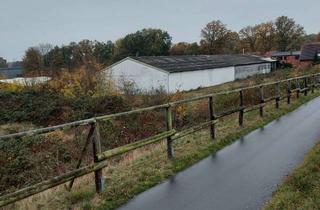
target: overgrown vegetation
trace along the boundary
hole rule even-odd
[[[101,196],[94,194],[94,183],[92,177],[85,177],[77,180],[78,186],[69,193],[61,190],[53,200],[50,196],[38,200],[36,196],[32,198],[32,207],[38,205],[48,209],[62,209],[66,208],[81,209],[114,209],[127,201],[135,195],[151,187],[172,175],[231,143],[238,138],[257,128],[262,126],[279,117],[293,110],[302,104],[319,95],[319,90],[315,94],[295,100],[289,106],[285,103],[281,103],[281,108],[277,110],[271,102],[266,108],[264,118],[259,117],[258,111],[250,112],[245,114],[245,128],[239,127],[237,114],[228,117],[221,120],[217,126],[218,138],[214,141],[210,140],[208,129],[183,138],[174,143],[175,153],[175,159],[169,160],[166,155],[166,148],[164,144],[151,145],[147,147],[130,154],[110,160],[110,165],[103,171],[106,178],[106,190]],[[29,199],[24,200],[7,207],[10,208],[25,209]]]
[[[145,93],[120,95],[108,92],[99,92],[99,83],[95,82],[95,78],[86,83],[88,74],[84,72],[80,74],[62,76],[62,80],[56,80],[44,85],[25,87],[14,84],[13,85],[3,84],[0,93],[0,122],[3,126],[2,133],[13,133],[19,131],[13,126],[9,129],[6,123],[27,123],[37,127],[52,125],[133,109],[135,107],[144,107],[195,96],[234,88],[256,84],[319,71],[319,68],[307,71],[297,70],[277,71],[268,75],[261,75],[213,87],[201,89],[189,92],[179,92],[173,95],[169,95],[160,90],[153,93]],[[27,137],[20,139],[13,139],[0,143],[1,163],[0,189],[1,193],[12,191],[30,184],[38,182],[74,169],[87,133],[88,127],[81,127],[77,129],[72,129],[34,137]],[[102,149],[107,150],[133,142],[156,134],[166,129],[164,111],[152,111],[118,118],[100,123],[102,140]],[[208,120],[208,101],[204,100],[176,106],[173,111],[174,128],[178,131]],[[215,97],[215,112],[222,112],[236,107],[240,104],[237,93],[223,96]],[[244,97],[245,105],[253,105],[259,102],[259,94],[258,90],[244,90]],[[274,87],[265,88],[265,98],[274,95]],[[88,150],[84,164],[88,164],[92,161],[90,152]],[[284,94],[287,87],[284,86],[280,88]],[[11,174],[16,174],[18,178],[14,178]],[[71,80],[72,85],[68,85]]]
[[[317,143],[312,150],[308,153],[303,162],[292,174],[287,177],[285,181],[280,187],[273,195],[272,199],[267,203],[264,209],[267,210],[272,210],[295,209],[299,210],[306,209],[320,209],[320,170],[319,166],[320,158],[320,143]]]
[[[39,91],[29,89],[31,90],[13,91],[0,91],[0,123],[2,124],[11,122],[31,122],[36,125],[41,126],[55,125],[56,124],[77,120],[84,119],[97,115],[108,114],[120,111],[126,110],[127,108],[122,98],[118,96],[98,96],[96,97],[84,96],[77,98],[69,98],[62,95],[54,94],[49,91]]]

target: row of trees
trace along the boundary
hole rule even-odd
[[[71,70],[86,66],[94,67],[98,69],[104,66],[106,66],[127,56],[162,55],[168,55],[171,45],[171,38],[168,33],[159,29],[144,29],[135,33],[129,34],[113,43],[112,41],[107,41],[106,43],[97,41],[83,40],[77,43],[72,42],[68,45],[54,47],[49,44],[41,44],[35,47],[31,47],[27,49],[23,58],[23,66],[26,71],[43,71],[50,70],[53,72],[57,72],[62,69],[66,69]]]
[[[201,31],[201,36],[202,38],[199,45],[196,42],[191,44],[183,42],[173,45],[169,53],[173,55],[192,54],[211,54],[234,53],[253,53],[264,54],[270,51],[279,51],[298,50],[301,46],[304,43],[320,41],[320,32],[317,36],[316,34],[306,35],[303,26],[299,25],[291,18],[284,16],[280,16],[276,20],[258,24],[253,26],[247,26],[243,28],[238,32],[233,31],[220,21],[219,20],[208,23]]]
[[[76,43],[72,41],[69,45],[57,46],[53,46],[49,44],[41,44],[36,47],[32,47],[27,50],[23,58],[23,66],[26,71],[44,71],[56,73],[64,69],[76,69],[80,67],[87,66],[99,69],[128,56],[186,55],[205,54],[255,53],[263,54],[269,51],[276,50],[283,51],[300,49],[301,44],[305,42],[320,41],[320,34],[316,35],[306,35],[304,28],[292,19],[285,16],[281,16],[274,21],[267,22],[251,26],[245,27],[238,32],[233,31],[219,20],[208,23],[201,31],[201,39],[199,43],[195,42],[191,43],[182,42],[172,45],[172,39],[168,32],[158,29],[143,29],[119,39],[115,42],[110,41],[104,42],[85,40]]]

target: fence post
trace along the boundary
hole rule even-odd
[[[239,124],[242,128],[243,126],[243,118],[244,114],[243,105],[244,105],[243,100],[243,90],[240,90],[239,92],[240,100],[240,104],[239,119]]]
[[[312,77],[313,78],[312,81],[313,79],[312,86],[312,93],[314,93],[315,86],[316,82],[316,78],[314,74]]]
[[[291,80],[287,80],[287,104],[290,104],[291,102]]]
[[[172,120],[172,109],[170,104],[167,108],[166,106],[166,121],[167,131],[171,131],[173,129]],[[172,158],[174,156],[174,152],[172,144],[172,139],[169,135],[169,137],[167,137],[167,154],[169,158]]]
[[[298,99],[299,99],[300,91],[300,81],[299,83],[298,79],[296,79],[296,90],[297,88],[296,92],[297,96],[296,94],[297,98]]]
[[[210,96],[209,99],[209,107],[210,121],[214,121],[215,120],[214,111],[213,96]],[[212,123],[210,125],[210,135],[212,139],[215,139],[216,135],[215,130],[215,125],[216,124]]]
[[[260,103],[261,105],[259,109],[260,115],[260,117],[263,117],[263,111],[264,97],[264,89],[262,84],[260,87]]]
[[[94,163],[98,163],[99,162],[98,158],[98,154],[101,153],[101,144],[100,137],[99,126],[97,122],[91,125],[94,126],[93,141],[92,140],[93,149],[93,153]],[[102,174],[102,169],[100,169],[94,172],[95,176],[95,180],[96,192],[99,193],[103,192],[104,188],[104,180]]]
[[[276,102],[276,108],[279,109],[280,94],[280,82],[278,82],[275,84],[276,92],[276,100],[275,98]]]
[[[307,77],[304,77],[304,86],[305,92],[304,90],[304,95],[307,96],[308,92],[308,88],[307,90],[308,86]]]

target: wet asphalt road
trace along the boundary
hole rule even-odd
[[[289,173],[302,161],[304,156],[320,137],[320,97],[303,105],[293,112],[286,115],[262,128],[252,132],[213,155],[203,160],[164,182],[142,193],[120,208],[122,210],[210,210],[215,209],[220,210],[260,209],[271,196],[272,192],[276,189],[277,185],[281,183],[284,177]]]

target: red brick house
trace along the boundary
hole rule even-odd
[[[301,51],[289,51],[285,52],[274,52],[270,53],[270,57],[277,60],[280,64],[291,64],[293,66],[299,66],[300,62],[300,57]]]
[[[311,65],[314,64],[317,59],[320,59],[320,42],[315,42],[317,43],[312,43],[306,44],[301,47],[301,51],[297,51],[277,52],[271,52],[267,54],[269,56],[274,59],[278,61],[280,65],[286,64],[290,64],[295,67],[306,67]]]

